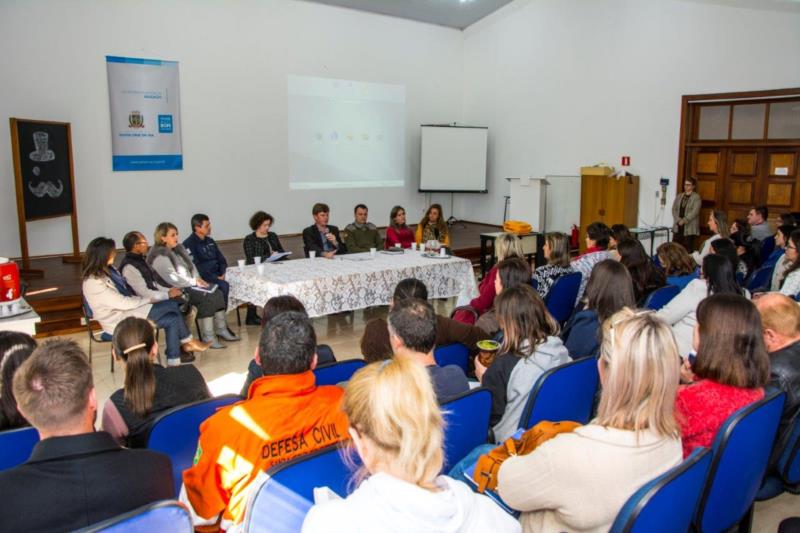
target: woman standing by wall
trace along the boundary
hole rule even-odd
[[[673,240],[684,246],[691,253],[694,249],[694,243],[696,236],[700,234],[699,227],[699,217],[702,201],[700,195],[695,191],[697,182],[694,177],[687,177],[684,181],[684,192],[676,196],[672,206],[672,214],[674,222],[673,229]]]

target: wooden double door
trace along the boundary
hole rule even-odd
[[[769,217],[774,227],[778,224],[778,214],[800,210],[800,191],[798,187],[798,167],[800,163],[800,147],[744,146],[706,146],[690,148],[686,176],[694,176],[698,181],[697,190],[703,201],[700,218],[701,226],[706,229],[709,213],[713,210],[723,210],[727,215],[729,225],[735,218],[744,218],[753,205],[766,205],[769,209]]]

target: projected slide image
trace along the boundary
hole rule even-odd
[[[405,173],[405,86],[298,76],[288,76],[288,138],[290,170],[290,189],[317,189],[403,186]]]

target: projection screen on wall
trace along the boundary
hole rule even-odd
[[[488,127],[478,127],[434,125],[421,125],[421,147],[420,192],[487,192],[486,182]]]
[[[290,189],[323,189],[377,187],[403,187],[406,170],[405,135],[405,86],[291,75],[288,79],[288,134]]]

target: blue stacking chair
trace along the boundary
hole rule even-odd
[[[98,343],[100,344],[112,342],[112,336],[106,332],[102,331],[95,333],[92,328],[93,312],[86,299],[82,298],[82,307],[84,316],[84,320],[89,338],[89,361],[92,362],[92,349],[93,343]],[[111,372],[114,373],[114,358],[113,353],[110,354],[111,364]]]
[[[555,320],[562,324],[568,320],[574,309],[580,287],[582,275],[579,271],[574,273],[566,274],[558,278],[554,283],[544,299],[548,312],[552,315]]]
[[[609,533],[648,533],[656,531],[669,532],[684,532],[689,531],[701,494],[712,459],[712,452],[707,448],[697,448],[684,462],[647,483],[629,498],[618,514]]]
[[[644,302],[644,307],[653,310],[659,310],[672,300],[676,296],[680,293],[681,289],[674,285],[668,285],[655,290],[648,295]]]
[[[272,467],[254,481],[246,505],[244,521],[244,531],[255,533],[295,533],[301,530],[304,519],[314,502],[313,491],[314,487],[327,487],[343,498],[350,492],[349,488],[352,471],[343,458],[348,443],[339,443]]]
[[[32,427],[25,427],[23,428],[13,429],[0,432],[0,471],[8,469],[23,463],[27,461],[34,447],[40,440],[38,431]]]
[[[747,289],[752,292],[761,289],[769,290],[770,285],[774,269],[774,264],[772,265],[766,265],[754,270],[752,274],[748,278],[746,285]]]
[[[446,472],[479,445],[487,443],[488,439],[492,399],[491,393],[488,389],[476,388],[453,398],[442,404],[445,420],[444,442],[445,446],[445,454],[444,471]]]
[[[149,533],[159,531],[168,531],[178,533],[193,533],[193,527],[190,512],[182,503],[171,500],[163,500],[146,505],[131,511],[103,521],[87,528],[80,529],[77,533]]]
[[[594,399],[598,389],[599,377],[596,358],[587,357],[550,369],[540,376],[533,386],[523,411],[519,428],[528,429],[542,421],[562,421],[569,420],[584,424],[588,422],[591,416]]]
[[[161,452],[169,456],[172,463],[175,494],[179,494],[182,483],[182,472],[192,466],[200,433],[199,428],[200,424],[212,415],[220,408],[242,400],[239,395],[229,394],[176,407],[165,411],[156,417],[152,422],[146,438],[147,448]]]
[[[770,236],[761,241],[760,248],[759,256],[764,262],[771,255],[775,248],[776,244],[774,236]]]
[[[800,494],[800,417],[796,417],[790,434],[779,453],[777,463],[772,470],[767,473],[756,497],[757,502],[773,498],[786,491],[796,494]]]
[[[356,371],[365,366],[365,361],[360,359],[352,359],[319,366],[313,370],[316,380],[316,385],[335,385],[339,383],[349,381],[352,376]]]
[[[468,372],[469,348],[463,344],[459,343],[455,343],[437,347],[434,351],[434,357],[438,366],[443,367],[449,365],[455,365],[461,367],[465,374]]]
[[[738,525],[739,531],[749,531],[752,523],[753,503],[764,476],[775,438],[783,407],[785,396],[782,392],[773,392],[763,399],[733,413],[719,429],[713,444],[713,459],[694,522],[694,529],[699,532],[722,532]]]

